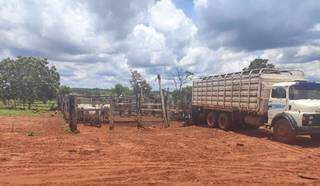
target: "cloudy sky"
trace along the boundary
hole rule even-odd
[[[303,69],[307,77],[320,82],[320,0],[245,0],[241,1],[235,0],[66,0],[0,0],[0,59],[18,56],[36,56],[47,57],[52,65],[56,66],[61,75],[61,83],[74,87],[106,88],[111,87],[116,83],[128,84],[130,77],[130,70],[138,70],[149,81],[152,86],[156,86],[155,76],[158,72],[164,76],[166,86],[173,86],[172,77],[177,67],[194,72],[198,76],[228,72],[239,71],[255,58],[267,58],[278,67]]]

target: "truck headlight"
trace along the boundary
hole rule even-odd
[[[302,118],[302,125],[308,125],[313,124],[313,122],[314,116],[309,114],[304,114]]]

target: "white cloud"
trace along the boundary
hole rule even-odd
[[[280,68],[289,69],[301,70],[304,72],[306,80],[307,79],[309,79],[315,81],[320,81],[320,75],[319,77],[320,69],[320,61],[310,61],[312,62],[302,63],[298,63],[300,64],[294,63],[280,64],[279,66]]]
[[[167,45],[173,49],[175,53],[180,54],[181,50],[192,42],[197,33],[197,27],[195,26],[190,18],[186,16],[184,12],[176,7],[171,0],[163,0],[157,2],[150,10],[149,21],[149,25],[159,32],[165,34]]]
[[[313,40],[320,37],[319,32],[310,32],[310,30],[316,30],[318,26],[320,14],[320,1],[316,0],[301,1],[299,0],[290,0],[246,1],[218,0],[202,1],[204,0],[195,0],[195,7],[197,15],[197,24],[199,29],[200,37],[205,44],[211,48],[218,48],[222,46],[239,50],[248,50],[252,51],[285,47],[290,47],[308,44]]]
[[[13,57],[9,50],[3,49],[0,48],[0,60],[5,58],[12,57]]]
[[[208,48],[204,47],[192,47],[187,51],[187,55],[181,59],[180,64],[184,67],[193,72],[194,72],[200,76],[212,74],[227,73],[241,71],[241,69],[248,65],[250,61],[252,61],[256,56],[256,55],[249,53],[243,51],[237,52],[224,48],[220,48],[216,50],[212,50]]]
[[[285,68],[291,69],[295,69],[304,71],[306,78],[313,80],[315,80],[320,81],[320,47],[318,46],[306,45],[301,46],[273,49],[265,50],[261,56],[263,58],[269,59],[270,62],[275,64],[277,68],[287,69]]]
[[[128,37],[128,41],[127,45],[128,51],[126,52],[128,59],[128,63],[133,67],[144,67],[169,65],[171,63],[175,61],[175,56],[171,53],[170,48],[167,48],[165,37],[162,33],[157,32],[154,28],[145,26],[140,24],[135,27],[132,32]]]
[[[171,0],[161,0],[163,1],[158,1],[150,10],[150,25],[157,30],[161,32],[167,33],[176,34],[175,36],[178,38],[185,39],[189,39],[193,37],[196,33],[197,29],[193,24],[191,20],[186,16],[182,10],[176,8],[176,7]],[[179,35],[177,34],[179,31]]]
[[[297,46],[298,50],[295,56],[296,57],[301,57],[313,55],[319,55],[320,58],[320,46],[314,46],[308,45],[306,46],[302,46],[298,47]]]
[[[279,64],[294,63],[298,64],[299,63],[304,63],[316,60],[320,60],[320,46],[308,45],[300,45],[302,46],[292,47],[288,47],[272,49],[264,50],[262,55],[260,56],[263,58],[269,59],[269,61],[275,63]]]
[[[195,7],[198,8],[202,7],[203,8],[207,8],[208,4],[208,0],[194,0]]]
[[[310,30],[310,31],[315,32],[320,32],[320,23],[315,23],[317,24],[314,24]]]
[[[278,49],[271,49],[269,50],[265,50],[263,54],[260,57],[264,59],[270,59],[268,60],[272,63],[278,63],[283,59],[284,55],[282,51]]]
[[[20,55],[27,55],[48,57],[51,64],[56,65],[61,75],[63,83],[75,87],[109,87],[120,82],[128,85],[131,69],[137,70],[156,87],[155,75],[160,72],[164,78],[163,82],[170,86],[174,68],[178,66],[191,71],[198,75],[203,75],[225,73],[237,71],[248,65],[250,61],[257,57],[268,58],[270,62],[282,67],[296,67],[305,69],[309,76],[319,76],[320,43],[319,36],[318,1],[311,0],[301,6],[286,1],[279,3],[275,1],[247,3],[236,3],[227,0],[223,1],[194,0],[195,18],[189,18],[172,0],[97,0],[93,1],[81,0],[44,0],[40,1],[30,0],[0,0],[0,58],[10,57]],[[294,8],[298,10],[293,15],[289,8]]]

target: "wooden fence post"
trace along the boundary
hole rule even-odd
[[[169,126],[169,122],[168,121],[166,109],[164,97],[163,92],[161,85],[161,77],[159,73],[157,77],[158,78],[159,88],[161,103],[162,110],[163,120],[164,118],[164,123],[163,127],[166,128]]]
[[[138,101],[137,105],[138,103],[137,117],[138,123],[137,128],[143,128],[142,121],[142,109],[141,111],[142,107],[142,95],[143,97],[142,93],[142,89],[140,86],[140,90],[137,97],[138,97],[138,98],[137,102]]]
[[[169,100],[169,96],[168,92],[169,94],[169,90],[168,88],[165,92],[164,99],[165,97],[165,107],[166,115],[168,123],[168,126],[170,126],[170,119],[171,117],[170,106],[168,102]]]
[[[113,101],[110,102],[110,107],[108,111],[108,115],[109,125],[109,130],[113,130],[114,128],[114,118],[113,111],[115,103],[114,105]]]
[[[128,114],[130,117],[132,113],[131,113],[133,105],[132,103],[132,99],[128,99],[128,106],[127,106],[129,110],[128,109]]]
[[[62,99],[63,105],[62,103],[63,111],[63,116],[66,121],[67,119],[68,121],[69,117],[70,114],[66,112],[69,112],[69,108],[68,110],[69,104],[69,97],[65,96],[64,95]]]
[[[79,132],[77,128],[77,120],[76,111],[77,109],[76,96],[72,95],[69,95],[69,127],[72,132],[77,133]]]

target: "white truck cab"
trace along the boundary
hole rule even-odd
[[[282,141],[291,141],[296,135],[303,134],[310,134],[313,138],[320,139],[320,83],[309,82],[305,81],[295,81],[293,82],[283,82],[274,84],[271,91],[268,106],[268,125],[273,127],[274,132],[277,137]]]

